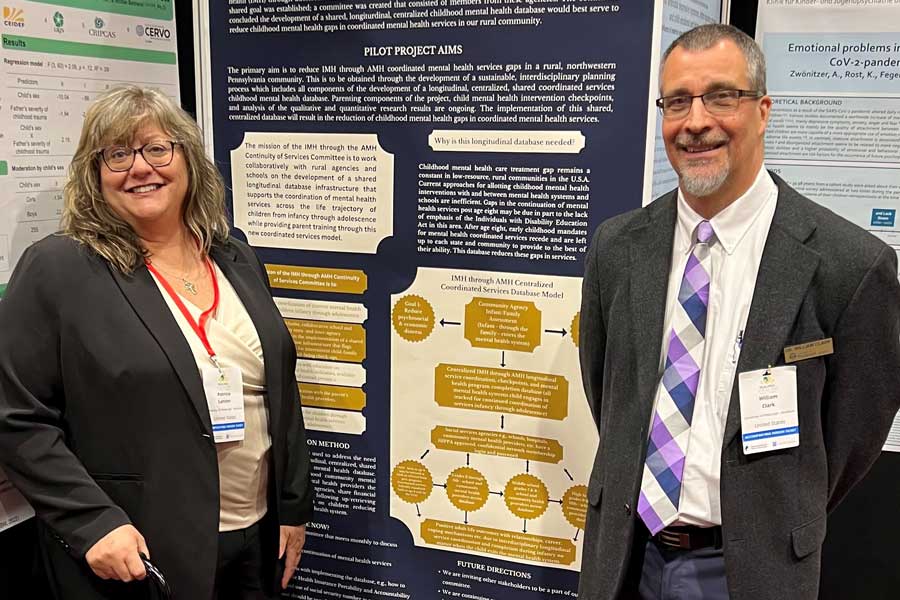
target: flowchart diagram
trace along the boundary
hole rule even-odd
[[[580,570],[580,534],[584,527],[587,508],[586,480],[598,439],[580,383],[577,351],[580,278],[420,268],[411,288],[392,297],[391,515],[407,524],[417,545],[456,550],[520,562]]]

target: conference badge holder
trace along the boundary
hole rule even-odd
[[[739,378],[739,391],[743,452],[747,455],[799,446],[799,426],[797,402],[796,366],[781,366],[740,373]]]

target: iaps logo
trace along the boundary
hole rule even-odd
[[[53,31],[56,33],[61,34],[65,33],[64,28],[65,20],[64,16],[60,11],[56,11],[52,17],[53,27]]]
[[[25,18],[23,10],[15,7],[3,6],[3,24],[9,27],[14,27],[21,28],[25,26]]]

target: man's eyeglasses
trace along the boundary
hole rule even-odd
[[[739,106],[741,98],[747,97],[756,99],[765,95],[759,91],[737,90],[716,90],[699,95],[677,95],[658,98],[656,104],[665,119],[678,119],[686,117],[690,112],[695,98],[700,98],[706,110],[711,114],[720,116],[734,113]]]
[[[122,172],[127,171],[133,166],[136,154],[140,153],[147,164],[154,167],[163,167],[168,165],[172,162],[175,146],[179,142],[168,140],[159,140],[150,142],[138,148],[132,148],[128,146],[118,145],[109,146],[98,151],[104,162],[112,172]]]

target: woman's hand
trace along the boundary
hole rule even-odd
[[[302,552],[305,541],[306,529],[305,525],[299,526],[280,526],[280,535],[279,558],[285,557],[285,566],[284,573],[281,584],[283,589],[286,589],[298,565]]]
[[[128,582],[135,580],[143,580],[146,576],[146,570],[138,553],[142,553],[149,558],[149,551],[142,535],[131,525],[123,525],[111,531],[92,546],[85,555],[86,561],[96,575],[103,579],[110,579]]]

